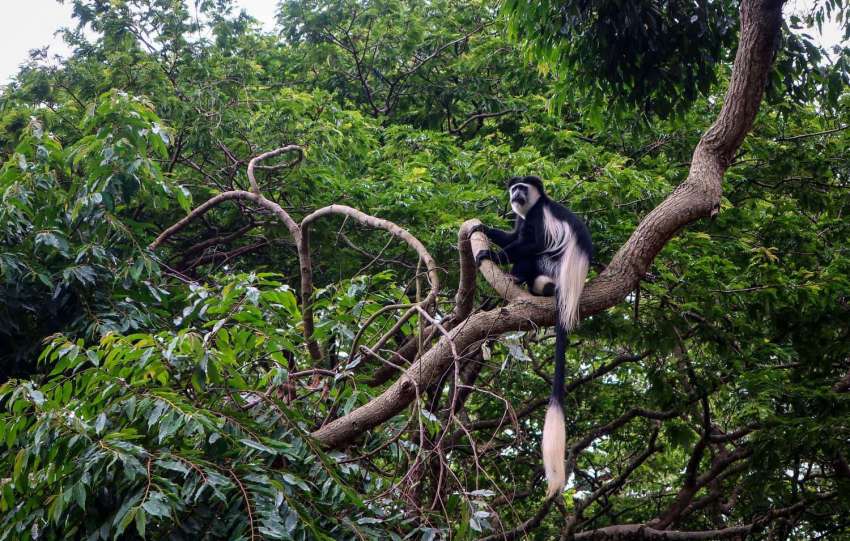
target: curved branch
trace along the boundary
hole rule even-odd
[[[434,259],[422,243],[405,229],[390,221],[372,216],[349,206],[334,204],[317,210],[302,219],[300,226],[304,234],[303,246],[305,251],[309,250],[308,234],[310,224],[318,218],[333,214],[342,215],[353,219],[364,225],[385,230],[404,241],[415,250],[426,266],[430,285],[430,291],[427,297],[420,304],[426,307],[433,303],[439,290],[438,268]]]
[[[535,298],[528,291],[518,285],[512,276],[503,272],[496,263],[488,259],[481,261],[479,269],[482,275],[498,294],[503,298],[509,301],[520,299],[530,299]],[[475,232],[470,237],[471,252],[475,255],[489,248],[489,239],[481,232]],[[475,220],[466,222],[461,227],[467,229],[479,221]]]
[[[254,175],[254,170],[259,162],[269,158],[274,157],[287,152],[295,151],[299,154],[293,161],[273,166],[264,166],[263,168],[267,170],[273,170],[285,167],[292,167],[300,163],[303,159],[304,155],[304,150],[302,146],[294,145],[287,145],[259,155],[251,159],[248,164],[247,173],[252,191],[257,194],[260,193],[259,188]]]
[[[459,279],[457,291],[455,297],[455,305],[451,315],[453,320],[458,321],[467,318],[472,311],[474,299],[476,276],[477,272],[469,231],[472,227],[481,223],[478,219],[465,221],[459,229],[457,250],[459,255]]]
[[[474,260],[473,250],[469,231],[472,226],[479,224],[481,220],[473,219],[463,223],[458,231],[459,278],[453,311],[442,321],[445,328],[450,330],[463,321],[472,313],[474,303],[477,269]],[[429,343],[432,337],[436,335],[436,329],[429,327],[422,333],[423,340],[411,339],[394,352],[394,364],[382,364],[375,372],[369,386],[376,386],[381,385],[396,374],[398,365],[404,366],[411,361],[420,350],[420,344]]]
[[[213,197],[191,211],[188,215],[171,226],[161,233],[154,241],[149,244],[148,249],[154,250],[169,238],[184,228],[190,223],[224,201],[241,199],[249,201],[270,211],[285,223],[297,242],[300,236],[300,232],[297,225],[279,205],[258,194],[241,190],[234,190],[221,193]]]
[[[161,233],[149,246],[149,250],[154,250],[170,237],[223,201],[240,199],[250,201],[270,211],[284,223],[292,236],[298,250],[301,271],[302,287],[302,305],[303,332],[309,353],[314,360],[320,360],[322,355],[317,343],[313,338],[314,330],[313,314],[310,301],[312,294],[312,281],[309,254],[304,248],[307,244],[299,226],[281,206],[260,194],[253,172],[259,161],[287,152],[298,151],[298,156],[294,161],[274,167],[292,166],[300,162],[304,156],[303,148],[297,145],[288,145],[259,155],[250,160],[247,171],[252,191],[232,190],[218,194],[191,211],[188,215]],[[309,284],[308,289],[303,287],[305,283]]]
[[[312,266],[309,242],[309,227],[312,222],[324,216],[335,214],[342,215],[355,220],[364,225],[385,230],[404,241],[415,250],[426,266],[430,285],[430,291],[426,298],[416,305],[427,308],[435,303],[439,288],[438,268],[434,259],[422,243],[405,229],[390,221],[372,216],[351,207],[335,204],[317,210],[303,218],[300,224],[301,241],[298,245],[298,250],[301,268],[301,282],[302,304],[305,308],[305,312],[309,312],[309,322],[311,335],[313,328],[312,308],[308,305],[313,293],[312,273]],[[391,332],[395,332],[408,319],[415,313],[415,307],[407,311],[396,324]],[[377,351],[389,337],[392,333],[387,333],[384,338],[372,348]],[[305,313],[305,331],[308,319]],[[352,349],[352,354],[358,352]]]

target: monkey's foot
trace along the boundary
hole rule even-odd
[[[531,292],[536,295],[543,296],[554,296],[556,287],[555,282],[547,276],[542,275],[535,278],[531,288]]]

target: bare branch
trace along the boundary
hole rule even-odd
[[[480,541],[509,541],[522,536],[528,532],[539,526],[551,509],[554,498],[548,498],[533,516],[512,530],[491,535],[480,539]]]
[[[313,337],[314,328],[313,315],[310,301],[312,293],[312,282],[311,269],[309,265],[309,255],[303,248],[305,244],[302,234],[301,228],[281,206],[259,194],[259,189],[253,174],[253,169],[259,161],[287,152],[295,151],[299,153],[299,158],[288,165],[293,165],[299,163],[303,157],[303,148],[297,145],[288,145],[254,157],[248,164],[248,174],[251,185],[252,191],[234,190],[221,193],[208,200],[193,210],[185,217],[161,233],[149,246],[149,250],[154,250],[166,240],[176,233],[220,203],[229,200],[246,200],[270,211],[284,223],[292,236],[297,248],[301,265],[303,330],[308,349],[313,359],[318,360],[322,358],[321,352]]]
[[[789,141],[793,141],[802,139],[827,135],[830,135],[850,128],[850,125],[846,125],[836,128],[813,133],[802,134],[793,136],[781,137],[774,139],[780,142]]]
[[[753,525],[738,526],[715,530],[695,531],[676,531],[655,529],[641,524],[624,524],[622,525],[610,526],[576,534],[573,539],[577,541],[589,540],[596,541],[621,540],[656,540],[685,541],[708,540],[735,538],[746,536],[752,529]]]
[[[479,120],[479,121],[490,118],[496,118],[513,113],[520,112],[520,109],[508,109],[497,112],[479,112],[471,115],[467,118],[458,126],[453,128],[449,124],[449,132],[455,135],[459,135],[467,125],[474,121]]]
[[[801,500],[787,507],[772,509],[749,524],[720,529],[700,531],[681,531],[657,529],[644,524],[624,524],[605,527],[576,534],[573,539],[577,541],[587,540],[593,541],[636,540],[664,540],[685,541],[708,540],[734,538],[744,538],[752,532],[759,530],[772,521],[799,513],[814,501],[830,499],[835,496],[835,492],[816,495],[807,500]]]
[[[458,238],[459,270],[459,282],[455,299],[455,306],[451,316],[455,321],[465,319],[472,312],[477,271],[474,260],[473,250],[469,232],[470,228],[481,223],[479,219],[465,221],[459,229]]]
[[[431,289],[427,297],[421,302],[421,306],[428,307],[434,301],[439,290],[439,281],[437,264],[431,255],[422,243],[405,229],[390,221],[369,215],[351,207],[343,205],[331,205],[315,211],[301,220],[301,227],[304,233],[303,243],[305,251],[309,249],[308,236],[309,225],[318,218],[333,214],[342,215],[355,220],[364,225],[385,230],[404,241],[415,250],[426,266]]]
[[[534,298],[529,292],[518,285],[512,276],[504,273],[495,262],[485,258],[481,263],[479,269],[482,275],[501,297],[509,301],[517,299],[530,299]],[[472,254],[475,255],[489,248],[489,241],[484,233],[480,232],[475,232],[470,237],[470,241]],[[476,220],[471,220],[464,223],[460,229],[467,230],[480,221]]]
[[[254,170],[259,162],[269,158],[277,156],[284,153],[295,151],[299,154],[293,161],[273,166],[267,166],[266,169],[277,169],[287,167],[293,167],[301,162],[304,156],[304,149],[298,145],[287,145],[262,154],[251,159],[248,164],[247,173],[250,183],[252,192],[260,194],[259,188],[254,175]],[[290,227],[289,222],[286,226]]]
[[[188,215],[171,226],[161,233],[153,242],[149,244],[148,249],[154,250],[176,233],[181,230],[213,208],[224,201],[237,200],[246,200],[270,211],[285,223],[292,225],[289,232],[298,231],[298,227],[288,214],[277,204],[258,194],[241,190],[234,190],[221,193],[213,197],[191,211]]]

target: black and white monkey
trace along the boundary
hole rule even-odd
[[[478,252],[475,263],[487,258],[499,264],[513,264],[512,273],[519,283],[526,283],[533,293],[540,295],[554,295],[556,299],[556,332],[555,365],[552,392],[544,423],[542,450],[544,467],[548,485],[547,497],[561,492],[565,484],[565,420],[563,408],[564,390],[565,353],[568,333],[578,322],[578,308],[593,251],[592,241],[586,225],[570,210],[547,197],[541,179],[535,176],[512,177],[508,184],[511,207],[517,215],[513,231],[508,232],[488,227],[482,224],[475,226],[472,231],[481,231],[502,249],[497,253],[489,250]]]

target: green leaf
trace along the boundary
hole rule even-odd
[[[171,512],[167,497],[160,492],[154,491],[148,494],[148,497],[142,505],[142,507],[147,513],[153,517],[165,518],[169,517]]]
[[[107,418],[105,413],[100,413],[97,417],[95,423],[95,430],[97,434],[102,434],[106,424]]]
[[[144,539],[146,531],[146,514],[144,509],[141,509],[136,512],[135,519],[135,523],[136,529],[139,535]]]
[[[269,454],[276,455],[277,451],[272,448],[250,439],[244,438],[239,440],[239,442],[249,447]]]

